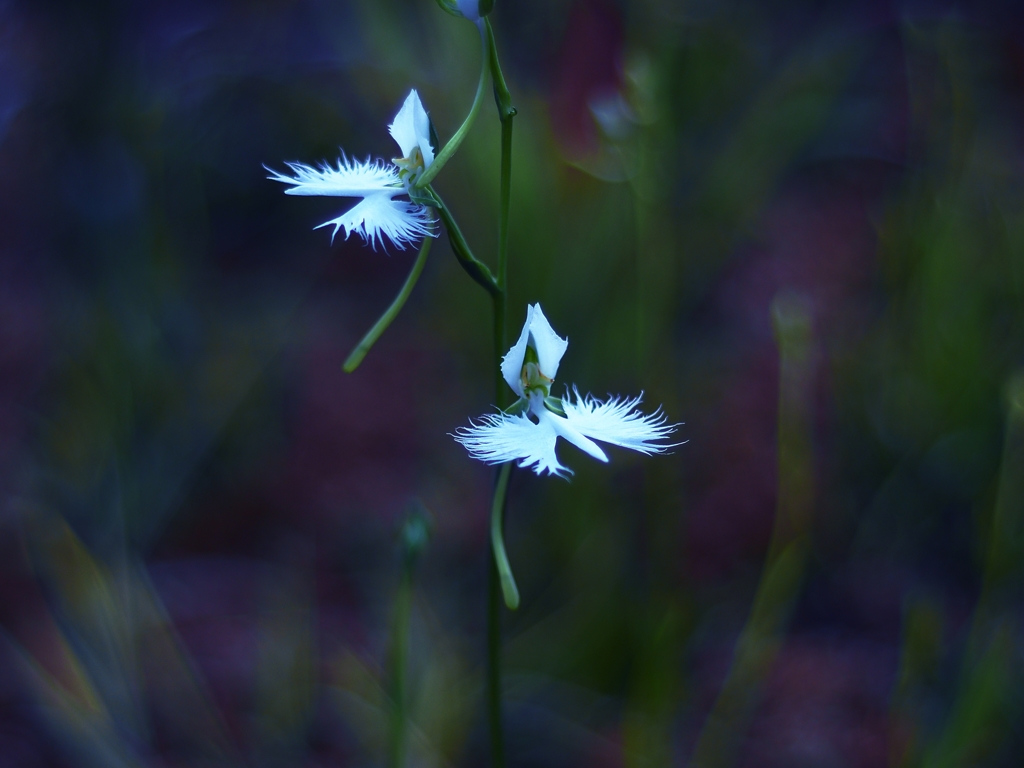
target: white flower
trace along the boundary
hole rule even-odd
[[[360,202],[337,218],[323,223],[316,228],[334,225],[332,240],[341,227],[345,230],[346,239],[355,231],[374,248],[387,237],[399,248],[404,248],[424,236],[433,236],[433,214],[427,206],[407,200],[395,200],[397,196],[409,194],[420,176],[435,158],[430,139],[430,122],[416,91],[412,89],[388,130],[404,154],[391,162],[349,159],[343,152],[335,168],[324,162],[317,168],[301,163],[286,163],[295,176],[287,176],[268,168],[272,173],[269,179],[292,185],[285,194],[298,195],[318,195],[363,198]]]
[[[460,428],[453,437],[469,450],[472,457],[493,465],[518,459],[520,467],[532,467],[539,476],[543,471],[561,476],[572,472],[559,463],[555,452],[556,438],[562,437],[600,461],[608,462],[607,456],[595,440],[635,450],[645,454],[662,453],[677,444],[657,443],[671,436],[677,425],[669,425],[659,409],[649,416],[636,409],[642,398],[611,397],[605,402],[588,395],[582,398],[574,385],[574,399],[550,397],[550,388],[569,342],[555,334],[538,304],[529,307],[526,321],[519,339],[504,357],[501,366],[502,376],[521,399],[507,411],[483,416],[468,428]]]

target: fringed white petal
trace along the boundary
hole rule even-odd
[[[538,363],[541,373],[553,380],[556,378],[559,364],[568,346],[568,340],[557,335],[551,326],[538,303],[532,307],[532,313],[528,317],[529,330],[538,359]]]
[[[433,150],[430,143],[430,125],[429,118],[415,89],[411,90],[393,122],[389,127],[389,132],[399,146],[404,157],[410,157],[414,148],[419,147],[424,158],[424,167],[429,167],[434,158]]]
[[[661,453],[682,443],[667,444],[654,442],[668,439],[679,424],[666,424],[667,420],[660,408],[651,414],[645,414],[635,408],[641,401],[642,395],[634,398],[611,397],[606,401],[599,400],[590,395],[582,398],[574,386],[575,403],[567,397],[562,400],[563,409],[570,424],[581,433],[593,439],[638,451],[647,455]]]
[[[358,204],[340,216],[316,227],[334,226],[332,241],[339,229],[344,229],[346,240],[354,231],[376,250],[378,242],[383,244],[383,238],[387,236],[398,248],[403,249],[425,236],[434,236],[433,219],[428,207],[405,201],[394,200],[389,192],[380,192],[367,196]]]
[[[317,168],[301,163],[285,163],[293,172],[295,176],[288,176],[267,167],[272,174],[269,179],[294,186],[285,193],[291,195],[360,197],[385,192],[395,195],[404,193],[396,167],[379,161],[371,161],[369,157],[363,161],[353,160],[342,154],[335,168],[324,162]]]
[[[564,438],[581,450],[598,460],[607,463],[609,458],[600,447],[589,438],[583,434],[567,419],[550,412],[541,404],[540,408],[530,408],[540,423],[548,423],[557,435]]]
[[[513,416],[502,413],[484,415],[477,424],[472,422],[470,428],[459,428],[453,437],[467,449],[471,457],[489,464],[496,464],[519,460],[519,467],[532,467],[535,473],[539,475],[545,472],[563,477],[573,472],[560,464],[555,453],[555,445],[558,435],[550,423],[543,421],[535,423],[524,415]]]

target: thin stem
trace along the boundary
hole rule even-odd
[[[429,186],[426,190],[439,214],[448,234],[452,249],[464,270],[493,297],[500,292],[496,279],[488,267],[474,256],[450,211],[438,194]]]
[[[489,19],[484,19],[484,30],[487,38],[488,54],[488,62],[494,87],[494,94],[499,113],[499,118],[503,121],[515,116],[516,110],[511,101],[511,96],[506,84],[500,65],[493,32]]]
[[[519,594],[512,574],[503,540],[504,512],[512,463],[507,463],[500,468],[497,478],[491,516],[491,544],[492,552],[488,596],[488,700],[493,768],[504,768],[504,746],[501,704],[501,619],[500,592],[509,610],[519,606]],[[506,320],[508,241],[511,182],[512,120],[516,113],[499,64],[493,32],[489,20],[484,19],[482,28],[486,41],[486,59],[490,68],[496,102],[502,127],[501,148],[499,234],[497,276],[492,297],[494,319],[495,388],[495,404],[503,408],[507,399],[507,389],[500,370],[501,359],[507,345]]]
[[[501,156],[500,189],[499,237],[498,256],[498,271],[497,280],[499,289],[504,293],[507,285],[507,268],[511,183],[511,165],[513,114],[501,120]],[[502,348],[506,341],[502,338]]]
[[[489,564],[487,630],[487,674],[488,714],[492,759],[492,768],[504,768],[504,747],[501,705],[501,587],[495,559],[490,557]]]
[[[509,477],[511,473],[512,463],[508,462],[501,466],[495,487],[491,513],[491,542],[504,600],[507,607],[512,610],[517,609],[520,601],[519,594],[507,556],[503,539],[503,520],[508,488]]]
[[[416,260],[399,293],[385,312],[349,355],[343,366],[343,370],[347,373],[353,372],[360,364],[370,349],[389,326],[406,302],[421,274],[427,259],[433,239],[431,236],[425,236]]]
[[[407,665],[408,637],[411,608],[413,559],[405,557],[403,561],[401,577],[396,597],[393,660],[392,718],[391,752],[389,764],[392,768],[402,768],[405,762],[406,744],[405,686]]]
[[[495,364],[494,369],[495,379],[494,383],[495,387],[494,404],[504,410],[508,405],[508,388],[500,369],[503,354],[506,349],[506,330],[505,325],[506,303],[506,291],[502,288],[498,288],[492,295],[493,332],[494,354]],[[499,279],[502,274],[499,270]]]
[[[482,54],[481,69],[476,93],[470,111],[460,127],[436,156],[433,161],[416,182],[417,188],[425,188],[436,176],[447,162],[454,154],[468,133],[479,111],[483,98],[489,65],[488,55],[488,38],[481,30],[482,46]]]
[[[392,672],[391,687],[392,704],[390,768],[403,768],[406,761],[408,738],[406,692],[410,622],[413,594],[413,581],[415,567],[430,538],[433,525],[430,514],[419,500],[414,499],[399,532],[401,555],[400,578],[395,600],[394,626],[391,665]]]
[[[506,463],[498,470],[491,516],[491,554],[489,558],[488,613],[487,629],[488,645],[488,703],[492,756],[492,768],[504,768],[504,746],[501,707],[501,603],[503,594],[506,605],[514,609],[520,600],[508,562],[503,540],[504,510],[512,463]],[[506,386],[500,370],[501,357],[505,348],[505,314],[506,294],[503,285],[492,294],[494,342],[495,403],[500,406],[504,405]],[[502,265],[499,264],[499,278],[504,283]]]
[[[509,461],[500,468],[496,479],[491,518],[491,556],[489,560],[488,611],[487,633],[488,639],[488,703],[492,756],[492,768],[504,768],[504,747],[501,705],[501,599],[511,608],[518,607],[519,595],[508,562],[503,540],[504,509],[507,496],[508,480],[512,465]],[[504,405],[506,385],[500,371],[501,357],[505,348],[505,311],[506,299],[503,264],[499,261],[499,278],[501,284],[492,295],[494,341],[495,403],[500,406]]]

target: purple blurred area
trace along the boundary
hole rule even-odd
[[[1024,363],[1024,17],[1013,2],[752,3],[497,0],[492,19],[516,116],[508,326],[517,334],[528,302],[541,302],[554,328],[571,342],[557,382],[595,393],[644,394],[644,409],[662,406],[686,444],[655,458],[612,449],[608,466],[560,445],[573,480],[513,474],[506,538],[524,603],[504,616],[508,766],[738,765],[747,768],[1018,766],[1023,755],[1024,406],[1014,411],[1014,377]],[[341,371],[347,355],[400,289],[416,254],[313,230],[349,203],[338,198],[288,197],[266,175],[286,162],[393,156],[387,125],[410,88],[417,88],[443,141],[461,125],[477,81],[479,45],[472,27],[425,0],[282,0],[156,3],[0,1],[0,766],[364,766],[388,761],[394,610],[402,560],[398,532],[410,509],[429,509],[434,535],[416,568],[409,665],[410,765],[482,765],[488,758],[483,662],[491,470],[470,460],[449,434],[493,407],[490,305],[439,239],[410,301],[354,374]],[[488,98],[472,134],[436,182],[478,256],[493,264],[497,243],[499,130]],[[809,518],[787,529],[780,439],[796,433]],[[805,312],[809,333],[788,368],[773,315],[782,297]],[[785,535],[804,547],[788,593],[765,587]],[[761,642],[765,653],[744,679],[738,658]]]

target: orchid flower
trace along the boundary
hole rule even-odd
[[[285,194],[298,195],[318,195],[363,198],[360,202],[340,216],[316,227],[335,226],[331,241],[340,229],[344,228],[346,240],[355,231],[374,248],[386,237],[402,250],[423,236],[434,236],[432,211],[415,200],[395,200],[400,195],[411,195],[419,178],[434,160],[430,121],[416,91],[412,89],[388,130],[399,146],[403,156],[387,163],[381,159],[360,161],[348,158],[343,151],[336,168],[325,162],[316,168],[302,163],[286,163],[295,176],[288,176],[268,168],[272,174],[269,179],[291,185]]]
[[[492,465],[517,460],[520,467],[532,467],[538,475],[544,472],[564,477],[570,471],[559,462],[555,452],[557,438],[562,437],[596,459],[607,463],[608,457],[595,440],[635,450],[648,455],[664,452],[675,445],[659,442],[669,437],[678,425],[669,425],[660,409],[647,416],[636,408],[642,397],[629,398],[611,397],[604,402],[589,395],[581,397],[577,388],[573,387],[574,399],[552,397],[549,391],[569,342],[557,336],[538,304],[529,307],[526,322],[518,340],[503,358],[501,372],[506,382],[519,397],[518,401],[503,413],[483,415],[479,423],[457,430],[454,438],[466,447],[472,457]]]

